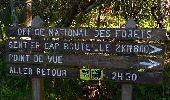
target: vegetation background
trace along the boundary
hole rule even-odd
[[[24,77],[8,76],[5,71],[6,63],[3,54],[4,54],[4,49],[3,45],[7,37],[5,31],[8,27],[13,26],[30,26],[31,21],[34,16],[39,15],[43,19],[44,23],[44,27],[88,27],[93,28],[97,27],[104,28],[124,28],[125,24],[130,18],[134,18],[137,24],[138,28],[167,28],[167,35],[170,35],[170,0],[0,0],[0,46],[0,50],[3,51],[0,55],[0,100],[31,100],[32,96],[32,92],[31,83],[30,77]],[[74,80],[70,79],[65,79],[45,78],[45,87],[44,85],[45,93],[45,100],[79,100],[83,99],[104,100],[120,100],[121,96],[121,83],[105,82],[101,82],[101,85],[98,86],[99,82],[91,82],[83,81],[78,79]],[[169,49],[170,44],[168,40],[164,43],[168,46],[167,51],[162,57],[165,59],[164,82],[162,85],[149,85],[133,84],[133,100],[170,100],[170,47]],[[95,94],[91,93],[96,90],[99,90]]]

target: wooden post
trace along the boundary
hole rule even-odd
[[[32,100],[43,100],[44,92],[43,94],[44,90],[44,82],[43,78],[33,78],[31,79],[32,83]],[[35,16],[33,20],[32,19],[31,27],[37,28],[42,26],[43,25],[43,21],[42,20],[39,16]]]
[[[122,100],[132,100],[132,88],[133,88],[131,84],[122,84]],[[126,27],[127,28],[136,28],[136,21],[135,23],[134,19],[131,19],[127,22]]]
[[[132,100],[132,85],[130,84],[122,84],[122,100]]]
[[[43,78],[33,78],[31,79],[32,83],[32,100],[43,100],[44,92],[44,82]]]

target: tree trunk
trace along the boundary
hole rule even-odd
[[[32,16],[32,0],[27,0],[26,3],[27,4],[26,7],[26,17],[25,24],[27,27],[31,26]]]

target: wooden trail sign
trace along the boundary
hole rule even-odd
[[[127,29],[123,28],[119,28],[111,29],[107,28],[103,29],[99,28],[92,29],[88,28],[28,28],[12,27],[8,29],[6,33],[7,33],[7,36],[22,37],[29,37],[27,36],[34,37],[36,36],[41,37],[51,38],[58,37],[63,37],[80,38],[87,38],[85,39],[93,38],[97,38],[101,39],[108,38],[114,39],[113,38],[121,40],[137,39],[150,40],[163,40],[167,39],[166,34],[166,30],[164,29],[139,29],[131,28]]]
[[[141,54],[158,55],[164,54],[165,49],[164,45],[158,44],[140,43],[122,43],[104,42],[86,41],[82,42],[78,41],[44,41],[26,40],[7,40],[6,45],[7,50],[22,50],[42,51],[57,51],[77,53],[82,53],[80,52],[87,53],[100,53],[117,54],[123,55],[130,54]]]
[[[130,83],[145,84],[162,84],[163,82],[163,76],[161,72],[145,72],[129,71],[120,71],[110,70],[106,70],[105,75],[106,80],[108,80],[116,82],[126,83]]]
[[[29,64],[38,64],[55,65],[60,65],[77,66],[84,66],[82,65],[89,66],[93,66],[105,68],[126,68],[124,69],[130,68],[134,68],[138,69],[139,68],[156,69],[163,69],[163,61],[162,59],[152,58],[143,58],[137,57],[119,56],[109,56],[91,55],[71,55],[53,54],[47,54],[39,53],[41,54],[36,53],[32,54],[27,53],[7,53],[6,60],[9,63]]]
[[[132,100],[132,85],[128,83],[153,84],[161,84],[163,80],[162,73],[158,72],[144,72],[132,71],[134,70],[143,68],[147,69],[151,69],[162,70],[164,64],[163,59],[157,58],[141,57],[133,56],[135,57],[125,56],[105,56],[106,53],[112,54],[129,55],[136,54],[143,55],[158,55],[163,54],[165,50],[164,46],[160,44],[138,43],[134,43],[134,40],[153,40],[151,41],[160,40],[166,40],[166,29],[135,29],[136,24],[133,19],[128,22],[125,28],[119,28],[111,29],[107,28],[103,29],[99,28],[92,29],[86,28],[40,28],[43,22],[38,15],[32,20],[32,28],[26,28],[12,27],[7,30],[7,36],[12,37],[30,37],[33,39],[29,41],[23,40],[8,40],[6,43],[7,49],[6,60],[8,64],[7,70],[10,75],[18,75],[33,76],[32,80],[33,94],[33,100],[39,100],[43,99],[43,87],[42,83],[43,79],[34,77],[46,77],[69,78],[75,78],[97,80],[109,80],[115,82],[126,83],[122,85],[122,100]],[[98,39],[97,40],[102,39],[121,40],[121,43],[103,42],[87,42],[89,39]],[[59,38],[63,41],[44,41],[45,38]],[[75,52],[78,54],[74,55],[57,54],[55,53],[68,53],[66,54]],[[84,66],[92,69],[84,70],[80,70],[78,69]],[[91,53],[105,53],[102,55],[91,55]],[[115,71],[118,69],[127,70],[129,71]],[[77,41],[85,38],[86,41]],[[124,40],[132,40],[131,43],[127,41]],[[44,40],[40,42],[38,39]],[[64,42],[62,39],[68,40]],[[67,41],[69,40],[76,40],[76,41]],[[80,53],[85,53],[81,56]],[[90,71],[87,76],[87,71]],[[72,66],[75,68],[69,68]],[[122,40],[124,41],[122,44]]]
[[[91,80],[95,80],[101,77],[100,81],[101,80],[107,81],[107,80],[115,82],[123,83],[127,83],[144,84],[161,84],[163,81],[162,73],[160,72],[147,72],[129,71],[121,71],[115,70],[105,69],[104,68],[102,72],[98,73],[100,69],[91,68],[91,69],[86,68],[84,69],[72,68],[64,67],[60,67],[50,66],[50,67],[39,65],[31,65],[33,66],[27,65],[19,65],[15,64],[11,65],[9,64],[6,69],[9,75],[16,75],[25,76],[32,77],[30,76],[37,77],[47,77],[64,78],[71,78],[76,79],[82,77],[80,78]]]
[[[6,45],[4,44],[0,44],[0,58],[4,58],[6,55],[5,56],[6,52],[5,49]]]

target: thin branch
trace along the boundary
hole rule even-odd
[[[99,12],[97,20],[97,27],[100,27],[100,19],[102,6],[101,4],[99,7]]]
[[[76,3],[75,1],[71,8],[67,13],[66,15],[67,15],[65,19],[63,19],[59,25],[61,27],[69,27],[74,19],[78,14],[83,15],[86,13],[87,13],[93,8],[96,6],[96,0],[91,0],[88,4],[84,5],[83,5],[80,7],[81,0],[77,0]]]

